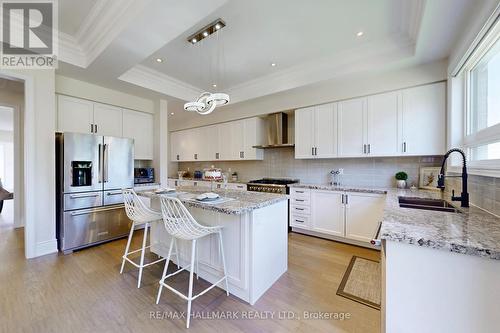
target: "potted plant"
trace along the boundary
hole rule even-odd
[[[407,188],[406,187],[406,181],[408,178],[408,174],[405,172],[401,171],[396,173],[395,177],[397,181],[397,187],[401,189]]]

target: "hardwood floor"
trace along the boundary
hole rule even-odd
[[[143,283],[141,289],[136,289],[138,270],[128,264],[123,275],[119,274],[122,254],[126,241],[120,240],[64,256],[56,254],[26,261],[23,252],[23,229],[0,230],[0,332],[175,332],[179,331],[202,332],[350,332],[376,333],[380,331],[380,312],[371,308],[336,295],[336,290],[353,254],[379,261],[379,252],[293,233],[289,237],[289,269],[254,306],[246,304],[216,288],[193,302],[193,311],[199,315],[237,311],[240,320],[206,319],[192,318],[190,330],[185,330],[185,318],[171,319],[167,317],[169,313],[182,313],[186,311],[186,302],[165,289],[159,305],[154,304],[163,265],[156,265],[143,273]],[[351,318],[343,320],[323,319],[304,319],[303,311],[349,313]],[[274,319],[240,319],[245,314],[265,314],[264,310],[274,312]],[[171,280],[176,286],[187,289],[187,275],[183,272]],[[287,320],[277,318],[280,311],[291,311],[303,318]],[[207,286],[207,282],[200,280],[195,283],[195,292]],[[133,245],[138,248],[142,236],[140,232],[135,235]]]

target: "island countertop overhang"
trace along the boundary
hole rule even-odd
[[[207,189],[202,188],[182,186],[177,188],[178,199],[188,207],[200,208],[202,209],[230,215],[240,215],[289,199],[288,195],[265,193],[245,191],[233,190],[215,189],[211,192],[217,193],[222,197],[233,199],[232,200],[216,204],[194,201],[189,198],[185,194],[197,195],[208,192]],[[139,191],[136,193],[140,196],[155,199],[167,194],[158,194],[153,191]]]

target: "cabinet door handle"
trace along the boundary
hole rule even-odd
[[[344,204],[344,194],[341,194],[341,203]]]
[[[311,155],[314,156],[314,147],[312,147],[311,150]]]
[[[371,152],[371,144],[368,144],[368,154],[372,153]]]
[[[319,148],[315,147],[314,150],[314,155],[317,156],[317,149]]]
[[[194,154],[194,159],[197,160],[198,156],[198,154]]]
[[[180,156],[178,155],[176,155],[176,159],[179,160],[180,158]]]
[[[405,152],[406,154],[407,149],[407,145],[405,141],[403,144],[403,152]]]
[[[297,193],[304,193],[304,191],[294,191]]]
[[[242,154],[242,158],[245,158],[245,152],[243,150]]]
[[[219,155],[220,157],[219,153],[216,153],[216,157],[215,155],[216,159],[219,159]]]
[[[96,124],[94,124],[95,130],[94,134],[95,133],[99,132],[98,131],[98,125]]]
[[[363,154],[366,154],[366,144],[363,144]]]
[[[91,126],[90,125],[91,129],[91,133],[95,132],[94,131],[93,128],[93,124],[90,124]]]
[[[348,196],[349,195],[345,194],[345,205],[348,205]]]

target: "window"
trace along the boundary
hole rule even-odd
[[[492,126],[500,123],[500,40],[497,40],[493,47],[486,53],[470,72],[470,114],[468,134],[473,134]]]
[[[490,166],[498,165],[500,170],[500,29],[498,23],[484,39],[471,56],[465,67],[466,88],[465,127],[463,143],[473,167]]]

